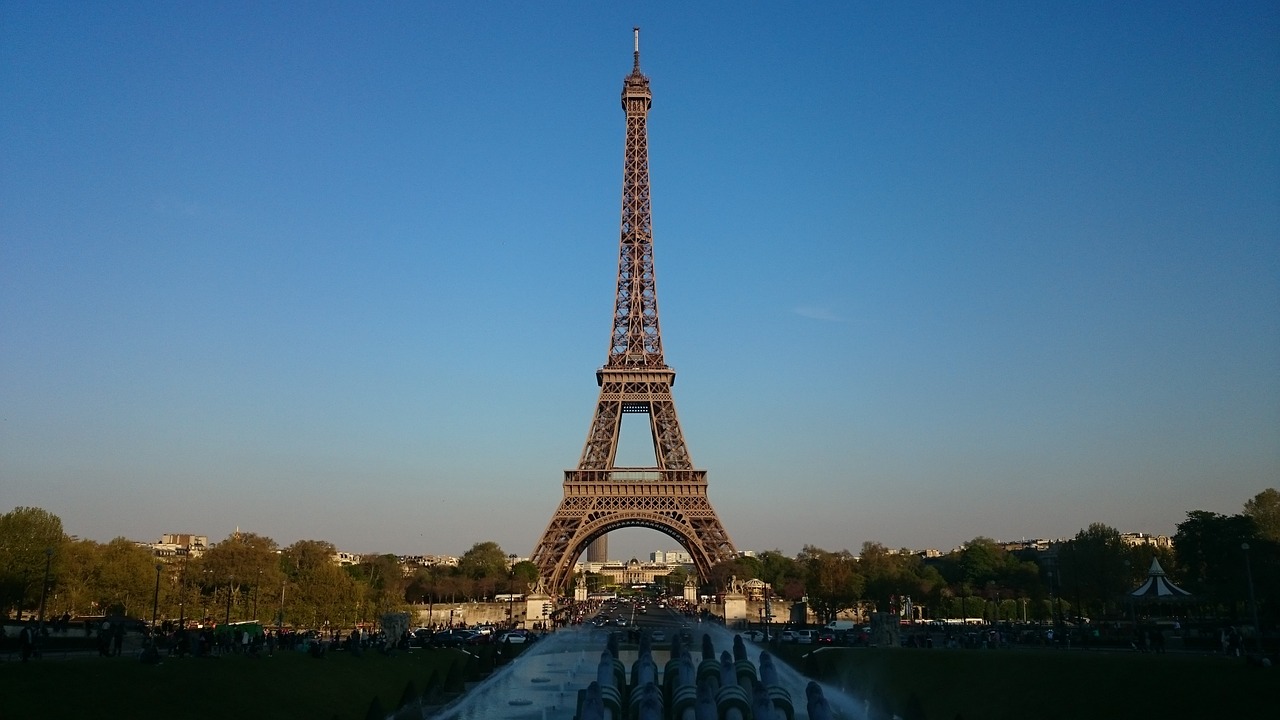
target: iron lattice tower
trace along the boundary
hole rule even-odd
[[[736,556],[735,547],[708,500],[706,470],[694,469],[671,395],[676,372],[665,364],[660,332],[653,253],[647,135],[647,114],[652,101],[648,78],[639,70],[639,28],[635,29],[634,67],[623,83],[621,101],[626,117],[626,132],[618,271],[612,329],[606,363],[596,373],[600,394],[577,469],[564,471],[564,497],[531,555],[548,590],[561,591],[572,576],[574,562],[591,542],[623,527],[647,527],[667,534],[689,551],[700,578],[707,578],[713,564]],[[631,468],[614,466],[623,414],[648,414],[657,467]]]

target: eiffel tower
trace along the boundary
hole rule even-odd
[[[610,532],[627,527],[651,528],[672,537],[689,552],[700,578],[707,579],[713,564],[736,556],[735,548],[708,500],[706,471],[694,469],[671,397],[676,372],[665,364],[660,334],[653,255],[646,117],[652,101],[648,78],[639,70],[639,28],[635,28],[634,65],[624,82],[620,101],[627,117],[619,260],[612,330],[606,364],[595,373],[601,391],[577,468],[564,471],[564,497],[531,555],[546,589],[561,593],[573,574],[575,561],[588,546]],[[615,463],[623,414],[648,414],[657,467],[617,467]]]

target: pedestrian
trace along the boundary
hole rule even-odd
[[[22,662],[27,662],[35,653],[35,629],[29,621],[23,627],[20,633],[20,654]]]

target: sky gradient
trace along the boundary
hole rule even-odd
[[[653,82],[649,137],[658,292],[667,362],[679,372],[674,399],[695,465],[709,471],[711,501],[740,550],[858,549],[863,542],[946,550],[970,538],[1066,537],[1096,521],[1127,531],[1170,533],[1190,509],[1234,513],[1257,492],[1280,484],[1280,10],[1275,3],[700,3],[693,7],[589,3],[0,3],[0,509],[38,505],[60,516],[68,533],[99,540],[192,531],[219,541],[238,526],[281,542],[324,538],[351,552],[460,553],[481,540],[527,556],[560,501],[562,470],[576,466],[598,391],[593,372],[606,360],[617,258],[624,122],[618,99],[639,24],[643,70]],[[649,530],[614,538],[615,557],[677,546]],[[624,423],[623,465],[648,441]]]

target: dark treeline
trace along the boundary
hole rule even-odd
[[[1280,492],[1269,488],[1248,501],[1237,516],[1192,510],[1177,527],[1171,549],[1125,545],[1118,530],[1096,522],[1047,552],[1006,550],[990,538],[977,537],[943,557],[930,559],[868,541],[857,554],[808,546],[792,558],[776,550],[719,564],[702,589],[709,593],[726,587],[730,578],[758,578],[769,584],[775,597],[794,601],[805,597],[820,618],[827,619],[846,609],[902,611],[907,599],[927,617],[1047,620],[1056,617],[1122,618],[1134,613],[1124,596],[1141,582],[1155,558],[1174,581],[1196,596],[1195,612],[1238,620],[1248,619],[1250,584],[1264,625],[1273,625],[1280,591]],[[161,619],[256,620],[305,628],[349,627],[413,605],[492,599],[496,594],[524,592],[538,574],[531,562],[517,563],[494,542],[478,543],[460,557],[457,566],[405,566],[392,554],[365,556],[359,564],[340,566],[333,561],[337,548],[322,540],[302,540],[281,549],[271,537],[237,532],[198,557],[156,557],[151,550],[121,537],[106,543],[68,538],[58,517],[40,508],[20,507],[0,517],[0,603],[8,617],[35,615],[44,601],[46,618],[87,615],[122,615],[149,620],[153,610]],[[667,580],[678,594],[686,573],[678,567]],[[593,589],[607,579],[591,579]]]

